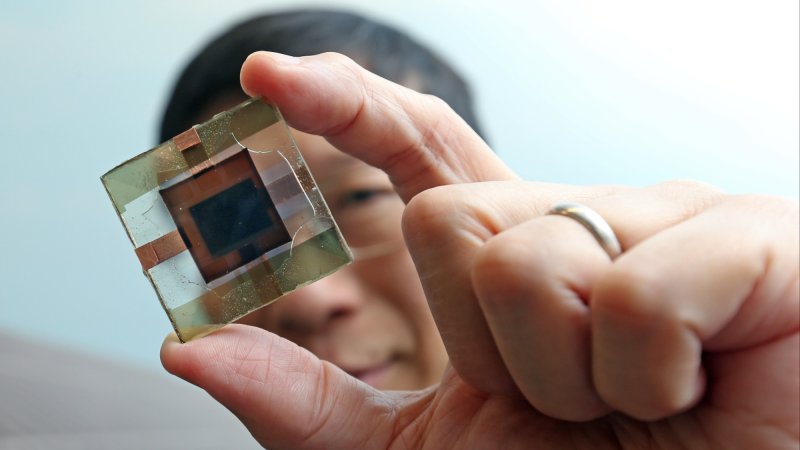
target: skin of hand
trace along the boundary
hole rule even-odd
[[[699,183],[674,182],[641,189],[612,186],[579,187],[520,181],[467,125],[440,100],[399,87],[364,70],[336,53],[300,58],[256,52],[242,66],[242,84],[247,92],[273,101],[293,128],[326,137],[335,147],[385,171],[407,204],[403,219],[404,233],[452,365],[437,386],[415,392],[380,392],[290,342],[259,328],[233,324],[197,341],[180,345],[173,336],[166,339],[160,355],[166,370],[204,389],[238,416],[261,444],[268,448],[744,448],[797,448],[800,437],[800,296],[797,202],[760,196],[731,196]],[[545,214],[558,201],[578,201],[596,210],[616,231],[625,252],[612,262],[587,230],[573,219]]]

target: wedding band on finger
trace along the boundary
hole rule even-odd
[[[612,260],[621,254],[621,246],[611,226],[596,212],[590,208],[579,203],[569,202],[562,202],[555,205],[548,211],[547,215],[559,215],[571,218],[582,224],[596,239],[600,245]]]

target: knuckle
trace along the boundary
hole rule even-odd
[[[594,384],[600,397],[613,408],[637,419],[650,421],[671,415],[685,408],[693,399],[692,381],[697,375],[697,360],[691,357],[695,342],[694,329],[686,326],[690,321],[680,302],[669,301],[676,293],[675,282],[664,275],[657,264],[648,264],[640,259],[634,262],[619,261],[596,285],[591,298],[593,337]],[[687,356],[676,359],[675,354]]]
[[[421,98],[422,98],[428,103],[430,108],[432,109],[450,113],[450,112],[454,113],[454,111],[450,105],[446,101],[435,95],[431,94],[421,94]]]
[[[641,334],[647,333],[654,321],[670,320],[674,312],[662,300],[664,294],[672,289],[671,282],[663,276],[657,265],[640,263],[634,264],[625,264],[619,261],[607,274],[598,281],[592,292],[591,305],[593,317],[613,326],[623,326],[632,331]]]
[[[594,388],[564,382],[565,379],[569,379],[571,374],[562,373],[549,375],[540,373],[535,378],[546,379],[546,382],[534,383],[518,383],[518,387],[529,404],[545,415],[552,418],[572,422],[583,422],[593,420],[603,416],[612,411],[610,407],[598,396]]]
[[[564,401],[560,398],[550,399],[540,399],[535,402],[526,397],[530,404],[540,412],[549,417],[564,421],[575,422],[584,422],[594,420],[604,416],[612,411],[602,401],[591,399],[571,399],[571,401]],[[543,396],[548,394],[542,394]]]
[[[429,117],[435,118],[431,125],[424,134],[424,139],[426,144],[443,138],[455,130],[457,126],[463,125],[463,120],[447,102],[440,97],[430,94],[418,94],[414,92],[420,103],[421,108],[427,111]]]
[[[757,213],[765,213],[774,216],[786,216],[797,220],[798,216],[798,202],[789,198],[752,194],[731,196],[729,203],[734,207],[739,208],[743,211],[749,211]]]
[[[687,405],[687,400],[681,397],[658,392],[658,389],[653,389],[653,394],[649,397],[645,399],[633,399],[629,390],[625,386],[611,389],[604,387],[598,387],[598,392],[601,398],[616,411],[619,411],[635,419],[648,422],[655,421],[668,417],[686,409]]]
[[[452,186],[438,186],[421,192],[414,196],[405,207],[402,218],[402,226],[404,235],[409,246],[431,244],[437,241],[445,240],[459,229],[459,224],[464,214],[464,208],[456,187]]]
[[[528,297],[532,287],[536,282],[536,277],[531,276],[530,262],[530,255],[525,255],[525,251],[520,251],[520,243],[516,240],[501,234],[492,238],[477,251],[471,269],[471,276],[476,293],[480,301],[486,306],[495,307],[509,306],[519,303],[520,299]]]
[[[689,193],[696,195],[710,195],[714,196],[722,194],[722,191],[717,187],[707,183],[695,180],[683,179],[676,179],[663,182],[654,186],[667,191],[686,194]]]
[[[353,82],[358,87],[362,90],[362,95],[365,101],[372,100],[371,93],[364,88],[367,84],[364,77],[365,70],[353,59],[343,54],[335,52],[326,52],[317,56],[324,62],[339,69],[341,75]]]
[[[514,307],[524,302],[534,302],[548,292],[553,293],[563,282],[559,267],[553,264],[557,257],[557,248],[547,243],[561,239],[563,231],[559,223],[552,221],[534,221],[525,226],[508,230],[489,238],[475,254],[471,274],[475,290],[483,304]]]
[[[693,180],[672,180],[655,185],[652,187],[661,197],[673,201],[677,200],[683,205],[682,218],[686,218],[695,216],[701,212],[718,203],[729,196],[716,187],[712,185],[702,182]]]
[[[329,63],[350,67],[356,66],[357,65],[354,60],[347,56],[343,54],[336,52],[324,52],[318,55],[321,59]]]

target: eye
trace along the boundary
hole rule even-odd
[[[390,194],[391,192],[385,189],[357,189],[344,193],[339,201],[343,207],[359,206],[373,201],[384,195]]]

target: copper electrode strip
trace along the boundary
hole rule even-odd
[[[137,255],[144,270],[146,271],[162,262],[175,256],[185,250],[186,246],[178,231],[174,230],[168,234],[141,246],[135,249]]]
[[[197,145],[201,142],[200,138],[195,128],[191,128],[174,137],[173,141],[179,151],[183,152]]]
[[[206,160],[190,168],[189,172],[193,175],[196,175],[213,165],[210,161]]]

